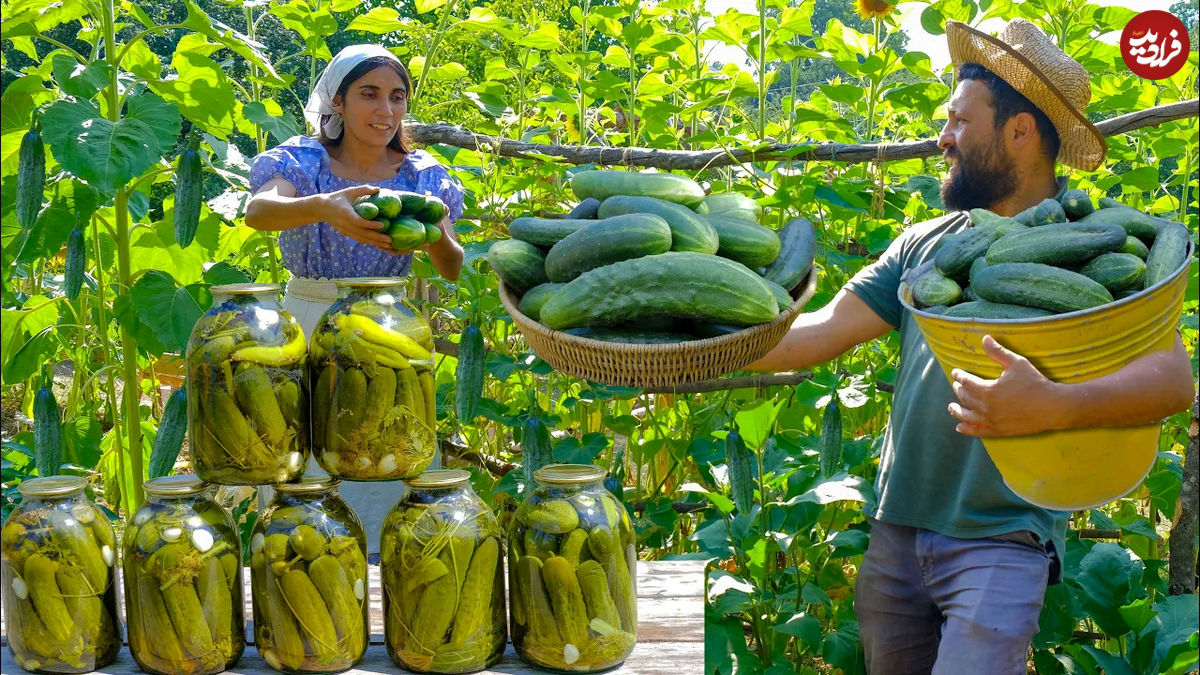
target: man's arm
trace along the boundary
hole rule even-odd
[[[983,342],[987,354],[1005,368],[997,380],[986,380],[957,369],[953,371],[953,389],[960,402],[949,403],[949,412],[961,421],[956,428],[960,433],[973,436],[1018,436],[1059,429],[1130,426],[1153,423],[1190,407],[1195,389],[1189,357],[1178,336],[1172,350],[1157,352],[1141,357],[1115,372],[1089,381],[1069,384],[1055,383],[1044,376],[1025,358],[1004,348],[988,335]]]
[[[831,302],[816,312],[800,315],[794,322],[780,343],[763,357],[746,368],[753,370],[773,372],[799,369],[831,360],[860,344],[887,334],[893,327],[879,316],[862,300],[852,292],[842,289]]]

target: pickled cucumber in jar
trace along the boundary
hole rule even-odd
[[[432,335],[428,323],[403,297],[402,280],[393,278],[338,279],[339,298],[322,317],[311,339],[310,380],[312,384],[313,446],[318,464],[331,475],[352,480],[386,480],[415,478],[428,466],[434,456],[436,423]]]
[[[307,343],[299,323],[278,305],[278,284],[235,284],[212,287],[213,307],[195,323],[187,348],[188,431],[192,456],[197,475],[205,481],[233,485],[258,485],[292,481],[303,474],[310,448],[306,375]]]
[[[561,464],[542,467],[533,474],[537,484],[517,510],[508,541],[509,590],[514,648],[523,659],[536,666],[564,671],[595,672],[609,669],[623,662],[633,650],[637,636],[636,577],[636,555],[632,525],[623,504],[603,487],[605,472],[598,466]]]
[[[486,668],[500,659],[507,641],[500,527],[495,517],[470,486],[468,472],[460,470],[429,470],[409,482],[409,489],[388,514],[383,526],[380,548],[386,644],[391,658],[400,666],[412,671],[451,674],[475,672]]]
[[[122,643],[119,625],[114,566],[118,553],[111,524],[103,512],[85,497],[85,479],[74,476],[56,476],[26,480],[18,486],[23,500],[4,523],[0,536],[0,573],[8,647],[14,659],[23,669],[35,672],[84,673],[113,663]]]
[[[125,532],[123,570],[130,651],[142,670],[163,675],[207,675],[225,670],[238,661],[245,647],[243,589],[240,538],[230,514],[213,500],[213,486],[190,474],[153,479],[144,484],[147,501],[134,515]]]
[[[274,485],[274,498],[253,528],[250,546],[255,641],[257,649],[272,669],[296,673],[327,673],[348,669],[362,658],[369,639],[367,593],[366,540],[359,520],[337,493],[338,481],[327,476],[304,476],[299,482]]]

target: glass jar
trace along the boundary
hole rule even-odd
[[[84,673],[113,663],[122,643],[118,619],[114,563],[117,555],[114,532],[104,513],[85,496],[86,481],[79,476],[53,476],[26,480],[17,487],[23,499],[6,520],[0,533],[5,624],[9,650],[18,664],[27,671],[54,673]]]
[[[313,334],[310,363],[313,392],[313,439],[315,456],[322,469],[334,476],[354,480],[386,480],[415,478],[428,466],[434,456],[436,419],[433,372],[434,345],[429,324],[404,298],[402,280],[395,278],[338,279],[339,298],[321,318]]]
[[[303,474],[309,451],[307,387],[304,380],[307,348],[302,328],[290,314],[279,307],[277,284],[235,284],[212,287],[213,307],[195,324],[187,348],[187,392],[189,441],[196,474],[205,481],[229,485],[257,485],[291,481]]]
[[[636,589],[636,556],[631,522],[621,502],[604,488],[605,470],[593,465],[560,464],[544,466],[533,473],[537,485],[516,511],[508,542],[512,642],[519,655],[534,666],[566,671],[597,672],[622,664],[635,646],[637,628]]]
[[[358,518],[338,493],[338,480],[327,476],[305,475],[299,482],[274,485],[274,497],[254,526],[250,546],[255,641],[259,652],[271,667],[288,672],[323,673],[348,669],[363,657],[368,639],[366,539]]]
[[[147,501],[136,512],[124,535],[123,573],[130,652],[144,671],[165,675],[204,675],[221,672],[235,663],[244,651],[244,611],[240,537],[230,514],[214,501],[212,486],[189,474],[152,479],[144,484]]]
[[[452,674],[473,672],[485,669],[501,658],[507,641],[501,533],[497,519],[471,487],[467,470],[437,470],[425,472],[408,483],[409,489],[388,514],[383,526],[380,547],[386,644],[391,657],[399,666],[413,671]]]

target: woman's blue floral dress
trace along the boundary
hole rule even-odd
[[[347,180],[331,174],[329,154],[316,138],[297,135],[255,157],[250,171],[251,193],[277,175],[294,185],[300,197],[332,192],[354,186],[368,184],[391,189],[433,194],[447,204],[452,223],[460,218],[463,210],[463,189],[430,153],[416,149],[406,157],[393,179],[368,183]],[[412,256],[390,254],[370,245],[359,243],[339,232],[328,222],[315,223],[283,231],[278,235],[282,261],[293,276],[325,279],[377,276],[406,276],[410,271]]]

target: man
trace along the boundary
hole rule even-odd
[[[799,317],[781,343],[750,368],[775,371],[820,364],[898,327],[901,338],[901,362],[879,468],[876,505],[867,512],[873,531],[856,586],[855,604],[869,672],[888,675],[986,673],[1023,675],[1047,583],[1056,579],[1069,514],[1035,507],[1009,491],[977,437],[1030,434],[1055,429],[1148,424],[1189,407],[1194,391],[1188,356],[1178,338],[1173,350],[1146,355],[1112,374],[1085,383],[1061,384],[1048,380],[1029,361],[985,337],[984,350],[1005,369],[997,380],[985,380],[957,370],[950,386],[915,323],[896,298],[902,273],[931,258],[938,239],[971,226],[964,210],[980,207],[1009,216],[1065,190],[1065,180],[1055,178],[1055,161],[1091,171],[1102,163],[1106,144],[1083,114],[1090,96],[1089,74],[1029,22],[1017,19],[994,38],[957,22],[947,22],[947,36],[958,81],[938,143],[951,167],[940,192],[950,214],[907,229],[878,261],[861,271],[822,310]]]

